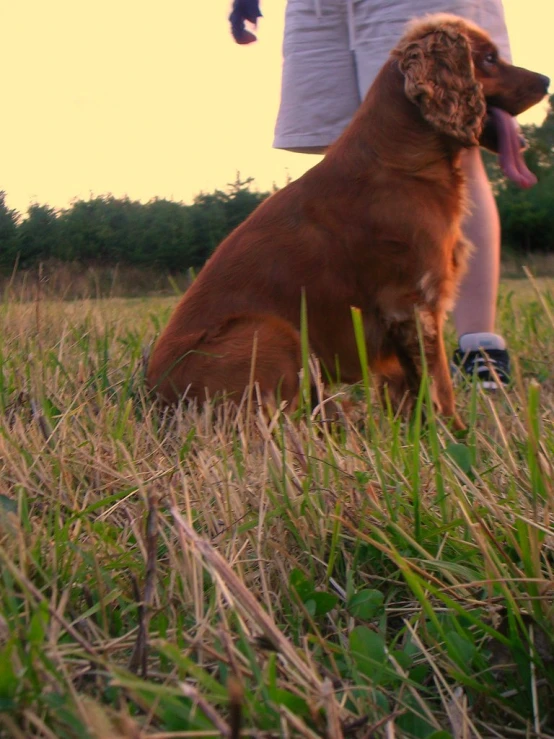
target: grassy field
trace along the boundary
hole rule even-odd
[[[499,321],[515,359],[514,388],[493,398],[466,387],[458,391],[459,408],[470,429],[465,437],[455,439],[428,407],[426,424],[404,424],[374,402],[370,385],[357,388],[361,409],[357,421],[333,430],[306,415],[294,424],[283,415],[235,414],[229,409],[161,415],[144,396],[141,351],[167,319],[175,298],[70,302],[5,300],[0,306],[0,736],[17,738],[262,737],[394,738],[554,737],[554,493],[554,280],[503,283]]]

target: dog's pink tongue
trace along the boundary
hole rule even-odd
[[[491,107],[490,112],[494,117],[498,134],[499,154],[499,163],[502,170],[507,177],[523,188],[528,188],[536,184],[537,180],[534,174],[528,169],[522,154],[520,143],[520,138],[518,134],[512,117],[507,113],[499,108]]]

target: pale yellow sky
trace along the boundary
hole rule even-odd
[[[243,177],[254,176],[261,191],[284,183],[288,174],[294,178],[316,162],[313,157],[274,151],[271,146],[280,85],[282,32],[285,0],[261,0],[264,17],[260,22],[258,43],[239,48],[231,40],[227,21],[231,0],[99,0],[14,0],[4,3],[0,15],[0,56],[3,94],[2,135],[0,139],[1,189],[6,191],[8,205],[24,213],[31,202],[66,208],[72,199],[110,193],[146,201],[156,196],[191,202],[194,194],[219,188],[234,180],[237,168]],[[504,0],[515,62],[554,77],[554,0]],[[521,120],[539,122],[545,114],[538,106]]]

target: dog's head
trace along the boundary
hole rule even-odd
[[[490,127],[494,127],[494,117],[488,115],[488,108],[499,108],[514,117],[540,101],[547,93],[549,81],[547,77],[512,65],[501,58],[497,48],[486,33],[477,26],[456,16],[439,13],[411,23],[402,39],[392,52],[405,79],[405,96],[419,107],[423,116],[435,129],[457,140],[464,146],[483,144],[494,148]]]

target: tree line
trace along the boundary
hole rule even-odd
[[[197,195],[192,205],[161,199],[155,199],[145,204],[125,198],[116,198],[110,195],[75,201],[68,209],[57,211],[46,205],[32,204],[25,218],[7,207],[5,193],[0,192],[0,267],[4,272],[13,270],[15,265],[23,270],[49,260],[104,265],[116,264],[143,267],[149,267],[176,272],[200,267],[223,238],[249,215],[270,193],[253,191],[251,179],[242,180],[238,177],[226,190]]]
[[[190,205],[163,199],[155,199],[145,204],[125,198],[105,196],[75,201],[69,208],[57,211],[46,205],[32,204],[25,217],[7,207],[5,193],[0,192],[0,270],[5,273],[18,269],[33,268],[40,262],[55,261],[88,264],[116,265],[154,268],[176,273],[201,267],[220,241],[248,216],[271,193],[254,191],[251,177],[244,180],[238,178],[224,190],[198,195]],[[522,127],[529,144],[525,156],[529,167],[537,176],[539,184],[528,190],[521,190],[504,178],[493,155],[485,152],[485,162],[496,195],[502,226],[503,247],[515,252],[554,252],[554,94],[550,99],[549,111],[543,125]]]

